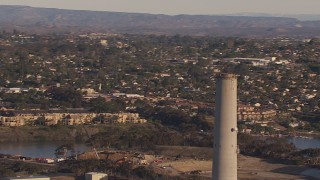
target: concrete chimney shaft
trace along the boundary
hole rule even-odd
[[[212,178],[214,180],[237,180],[237,115],[237,79],[236,75],[232,74],[221,74],[217,76],[216,92],[215,123],[213,132],[214,136],[214,143],[213,147],[214,151],[213,161]]]

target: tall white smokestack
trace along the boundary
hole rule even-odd
[[[212,176],[213,180],[237,180],[237,79],[236,75],[232,74],[221,74],[217,76],[216,92],[215,123],[213,132],[214,136],[214,143],[213,147],[214,151],[213,162]]]

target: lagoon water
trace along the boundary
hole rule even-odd
[[[15,142],[11,142],[9,143],[0,143],[0,153],[6,154],[19,155],[36,158],[36,157],[51,158],[55,157],[54,153],[56,148],[61,145],[65,143],[66,142]],[[288,141],[293,143],[298,149],[315,148],[320,148],[320,139],[318,138],[313,138],[293,137],[289,137]],[[90,147],[87,146],[83,143],[76,143],[75,145],[74,143],[75,152],[79,152],[82,153],[82,152],[90,150]]]
[[[288,138],[288,139],[290,143],[291,142],[299,149],[316,148],[320,148],[320,138],[316,138],[302,137],[292,137]]]
[[[29,157],[37,158],[38,157],[47,158],[51,158],[55,157],[55,149],[61,145],[65,144],[67,142],[13,142],[3,143],[4,142],[0,143],[0,153],[4,154],[21,155]],[[80,152],[80,153],[91,149],[88,147],[83,143],[75,143],[74,146],[75,152]]]

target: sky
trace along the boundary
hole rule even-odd
[[[126,12],[134,12],[158,14],[166,14],[170,15],[185,14],[204,14],[208,15],[215,14],[225,14],[248,13],[257,13],[280,14],[320,14],[320,0],[0,0],[0,5],[25,5],[35,7],[42,7],[66,9],[89,10],[107,11]]]

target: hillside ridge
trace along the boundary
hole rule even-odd
[[[320,36],[320,21],[301,21],[295,18],[283,17],[262,17],[240,16],[208,15],[169,15],[157,14],[135,13],[114,12],[102,11],[70,10],[47,8],[37,8],[26,6],[16,6],[0,5],[0,29],[8,31],[16,30],[29,33],[80,33],[95,32],[118,33],[141,34],[153,34],[176,35],[174,34],[201,36],[207,35],[212,36]]]

